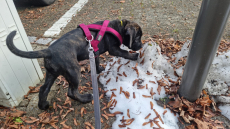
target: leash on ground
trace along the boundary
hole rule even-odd
[[[94,50],[92,46],[91,47],[91,42],[93,39],[93,35],[91,40],[86,39],[88,38],[85,39],[89,42],[89,46],[90,45],[88,49],[89,53],[90,66],[91,72],[92,85],[93,89],[93,93],[94,107],[95,123],[95,129],[101,129],[101,125],[100,108],[99,99],[98,84],[96,74],[96,68],[95,61]]]

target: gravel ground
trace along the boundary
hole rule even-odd
[[[151,0],[125,0],[125,3],[120,3],[120,0],[90,0],[83,8],[71,21],[63,30],[60,35],[54,38],[60,38],[64,34],[71,30],[75,29],[80,23],[89,24],[101,20],[125,19],[135,21],[142,27],[144,35],[143,36],[144,40],[153,35],[165,35],[165,37],[172,37],[177,40],[182,40],[191,39],[196,23],[199,12],[199,9],[202,1],[200,0]],[[34,7],[29,5],[25,2],[21,3],[17,2],[15,3],[21,19],[27,33],[30,36],[42,37],[45,31],[49,29],[63,14],[75,4],[79,0],[57,0],[54,4],[44,7]],[[67,119],[66,124],[74,128],[80,129],[85,128],[84,122],[90,122],[94,127],[94,116],[92,103],[82,104],[76,101],[72,101],[72,106],[75,110],[67,115],[63,120],[59,117],[59,123]],[[39,110],[37,106],[38,97],[38,93],[29,94],[29,100],[25,100],[16,108],[27,112],[27,116],[33,116],[35,117],[43,111]],[[52,107],[53,101],[60,105],[64,103],[65,99],[65,94],[68,88],[64,89],[61,85],[54,84],[48,98]],[[104,121],[102,125],[103,128],[110,128],[116,117],[109,117],[109,121],[102,117]],[[230,21],[228,21],[224,34],[224,39],[229,40],[230,38],[229,31],[230,33]],[[86,80],[83,76],[80,86],[85,86],[85,83],[89,82],[90,78],[89,73],[85,72]],[[35,51],[49,47],[45,45],[33,44],[32,45]],[[81,118],[80,111],[83,106],[88,112]],[[51,107],[48,111],[58,116],[60,109],[57,112]],[[43,66],[43,59],[38,59],[40,65],[44,73],[45,73]],[[230,123],[229,120],[222,116],[218,119],[224,120],[226,123]],[[101,101],[101,108],[103,108],[102,102],[108,103],[105,96]],[[74,127],[73,118],[77,119],[78,126]],[[62,101],[60,102],[55,98],[59,97]],[[179,124],[180,128],[184,128],[184,125]],[[100,82],[98,87],[103,88]],[[63,127],[63,126],[57,123],[58,127]],[[38,86],[44,83],[44,79],[39,85]],[[87,92],[92,93],[92,90]],[[59,94],[56,93],[60,90]],[[65,113],[68,110],[64,110]],[[106,112],[110,112],[107,109]],[[51,127],[50,125],[45,127]]]

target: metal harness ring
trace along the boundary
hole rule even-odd
[[[93,35],[90,36],[92,37],[91,40],[88,40],[87,37],[85,37],[86,41],[90,42],[94,39]]]

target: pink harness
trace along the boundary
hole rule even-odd
[[[107,32],[108,32],[112,34],[118,38],[120,42],[121,45],[122,43],[122,36],[115,30],[113,28],[107,27],[110,21],[106,20],[103,23],[103,25],[92,24],[88,25],[82,24],[79,25],[83,30],[86,36],[87,40],[91,40],[93,41],[91,41],[91,44],[94,50],[94,52],[97,52],[99,50],[98,45],[102,39],[106,31]],[[90,32],[89,29],[92,30],[100,30],[95,39],[92,40],[92,37],[93,39],[93,37]]]

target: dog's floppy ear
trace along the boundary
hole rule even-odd
[[[131,28],[127,28],[126,31],[126,35],[130,35],[129,36],[130,39],[129,44],[130,49],[132,46],[132,41],[133,43],[132,39],[133,41],[133,36],[134,32]]]

